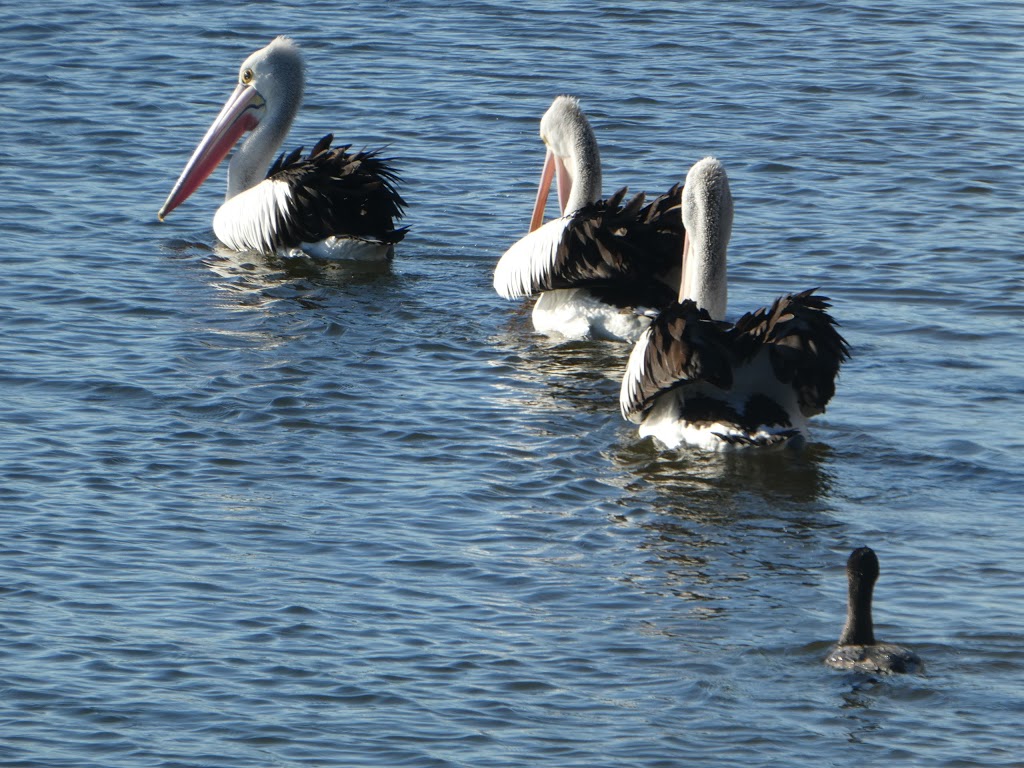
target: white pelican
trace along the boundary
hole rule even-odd
[[[831,648],[824,662],[830,667],[841,670],[874,673],[914,673],[924,668],[921,660],[913,651],[895,644],[876,641],[874,637],[871,605],[874,585],[879,575],[879,560],[870,547],[860,547],[852,552],[847,562],[848,593],[847,616],[845,624],[837,644]]]
[[[717,159],[708,157],[695,164],[686,177],[682,200],[682,213],[686,236],[682,250],[683,276],[678,302],[662,312],[640,337],[630,355],[619,396],[623,417],[640,425],[640,436],[652,435],[670,449],[685,444],[708,449],[721,450],[751,446],[800,445],[807,436],[807,417],[823,412],[835,390],[835,379],[849,349],[827,312],[829,301],[810,290],[777,299],[771,306],[744,315],[733,325],[724,322],[727,301],[726,254],[733,216],[733,205],[725,169]]]
[[[269,45],[249,56],[240,67],[238,85],[193,154],[157,216],[161,220],[200,186],[244,133],[250,132],[229,162],[226,200],[214,216],[214,232],[219,240],[232,249],[297,255],[299,251],[316,257],[336,259],[385,260],[393,256],[393,246],[403,238],[406,229],[393,226],[405,204],[394,188],[398,176],[375,151],[348,152],[350,145],[331,149],[332,135],[324,136],[306,157],[301,157],[301,147],[271,164],[299,109],[304,89],[304,68],[299,48],[289,37],[276,37]]]
[[[588,121],[575,98],[563,95],[556,98],[540,121],[540,135],[548,149],[528,234],[506,251],[496,266],[493,286],[504,298],[517,298],[539,293],[532,316],[535,329],[550,336],[569,338],[602,338],[633,342],[651,320],[637,309],[662,308],[674,301],[679,287],[679,257],[683,236],[679,207],[681,189],[678,185],[645,206],[643,193],[623,205],[625,187],[605,201],[600,201],[601,167],[597,142]],[[556,176],[561,217],[541,226],[553,176]]]

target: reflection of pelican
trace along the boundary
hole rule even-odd
[[[830,651],[825,660],[826,665],[837,669],[873,673],[910,673],[919,671],[923,666],[919,657],[910,650],[894,644],[875,641],[873,627],[871,607],[874,584],[879,574],[879,563],[876,554],[868,547],[861,547],[852,552],[847,563],[848,591],[848,601],[846,622],[838,642]]]
[[[246,252],[238,252],[217,243],[211,251],[203,249],[201,262],[217,277],[209,284],[214,288],[237,300],[240,307],[251,309],[283,301],[292,302],[307,309],[316,309],[333,304],[336,294],[353,286],[387,284],[394,279],[394,273],[378,264],[374,269],[368,262],[330,261],[290,258],[277,259]],[[349,291],[347,307],[354,299]]]
[[[333,259],[386,260],[393,254],[393,245],[403,238],[405,230],[394,227],[394,219],[401,217],[404,202],[394,188],[395,172],[373,151],[348,152],[349,146],[331,149],[332,135],[326,136],[303,158],[300,148],[272,162],[298,111],[304,87],[303,63],[298,47],[287,37],[277,37],[266,47],[250,55],[241,66],[238,85],[195,151],[157,216],[162,219],[193,193],[212,172],[244,133],[252,131],[229,162],[227,196],[214,217],[214,231],[219,240],[232,249],[274,253],[298,249],[310,255]]]
[[[683,444],[716,449],[801,443],[807,435],[806,418],[822,412],[833,395],[840,364],[849,355],[847,346],[827,312],[828,300],[809,291],[782,297],[770,306],[742,316],[733,326],[724,323],[727,299],[726,252],[732,224],[733,206],[726,173],[718,159],[706,158],[690,168],[681,200],[686,234],[683,250],[683,276],[678,303],[663,311],[639,339],[630,356],[619,397],[623,417],[640,424],[640,435],[652,435],[671,449]]]
[[[826,443],[813,443],[799,453],[776,451],[661,451],[653,441],[624,441],[609,455],[616,469],[627,474],[630,479],[631,497],[640,506],[667,517],[669,521],[685,520],[702,525],[707,524],[718,530],[734,526],[747,531],[749,509],[758,509],[758,520],[766,515],[783,520],[787,530],[795,533],[818,527],[834,482],[830,467],[833,452]]]
[[[643,532],[636,542],[643,555],[623,581],[652,594],[678,596],[689,603],[685,610],[700,618],[731,613],[738,603],[749,598],[748,589],[757,582],[761,560],[749,557],[752,545],[759,553],[782,557],[801,583],[817,571],[817,563],[799,543],[817,539],[832,523],[826,512],[830,507],[829,446],[816,442],[800,453],[777,451],[720,452],[699,451],[658,452],[651,441],[626,441],[606,453],[614,472],[605,472],[605,479],[625,492],[611,512]],[[670,631],[680,632],[679,624],[671,624]],[[792,557],[794,546],[804,554]]]
[[[638,307],[659,308],[673,302],[679,286],[679,257],[683,235],[678,209],[680,193],[679,185],[645,206],[642,193],[624,204],[625,188],[601,202],[601,168],[598,146],[591,128],[575,97],[558,96],[542,118],[540,133],[548,151],[528,235],[508,249],[497,265],[494,277],[495,290],[508,299],[540,293],[533,311],[534,328],[545,334],[569,338],[595,337],[634,341],[651,320],[633,310]],[[541,226],[552,177],[556,175],[561,217]]]

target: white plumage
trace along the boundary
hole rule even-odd
[[[228,199],[217,209],[213,224],[215,234],[222,243],[235,250],[249,250],[263,252],[273,252],[275,248],[275,236],[277,224],[287,213],[292,200],[291,187],[285,182],[269,179]]]
[[[498,294],[507,299],[522,298],[535,292],[533,286],[541,282],[554,268],[558,247],[571,216],[563,216],[549,221],[537,229],[524,236],[505,252],[496,267],[493,280],[494,287]]]

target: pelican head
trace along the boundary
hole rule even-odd
[[[683,251],[683,272],[679,300],[693,299],[699,308],[706,309],[714,320],[725,320],[727,300],[727,249],[733,221],[733,203],[727,175],[721,161],[708,156],[694,164],[687,174],[682,196],[682,215],[685,232]]]
[[[553,102],[541,119],[540,135],[547,149],[544,167],[531,222],[530,232],[541,226],[552,179],[556,174],[560,211],[564,215],[574,212],[586,204],[599,199],[601,187],[601,166],[597,141],[577,98],[561,94]]]
[[[290,38],[279,36],[265,47],[250,55],[239,68],[238,82],[234,91],[197,147],[158,214],[160,220],[188,198],[205,180],[230,151],[244,133],[252,132],[233,157],[229,167],[227,199],[259,183],[290,127],[301,102],[304,84],[303,61],[298,47]]]

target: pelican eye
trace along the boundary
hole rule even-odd
[[[253,79],[254,75],[252,69],[247,68],[242,72],[241,79],[241,83],[247,85],[251,83]]]

